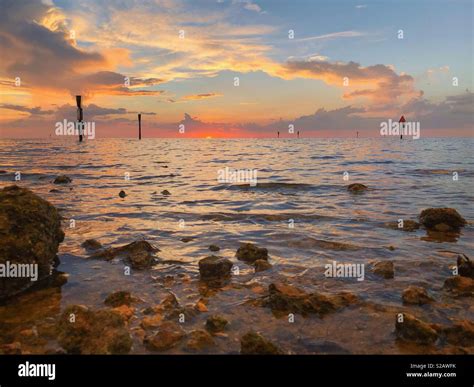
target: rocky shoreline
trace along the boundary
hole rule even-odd
[[[58,248],[64,237],[59,213],[54,206],[27,189],[9,185],[0,191],[0,264],[38,264],[39,276],[37,284],[27,278],[0,278],[0,317],[3,305],[12,305],[20,297],[35,300],[39,297],[49,301],[51,305],[37,306],[48,310],[47,317],[27,328],[17,329],[14,323],[0,321],[0,328],[10,333],[0,335],[0,353],[43,353],[114,354],[135,353],[134,347],[139,343],[146,353],[159,353],[177,349],[185,353],[218,353],[235,328],[234,321],[224,314],[210,312],[209,303],[214,295],[228,291],[238,292],[247,287],[233,280],[239,274],[236,262],[242,262],[257,275],[269,276],[268,287],[250,285],[254,296],[243,300],[247,311],[260,310],[271,318],[285,320],[300,319],[324,321],[344,312],[353,317],[357,313],[370,315],[383,314],[391,317],[392,323],[388,327],[390,340],[401,345],[416,345],[428,353],[474,353],[474,323],[466,319],[454,320],[443,324],[426,321],[416,313],[417,308],[435,307],[451,300],[472,298],[474,294],[474,264],[465,254],[458,254],[452,263],[454,274],[432,288],[442,288],[442,299],[433,295],[429,287],[409,285],[399,296],[402,301],[400,308],[386,307],[374,304],[362,296],[346,291],[334,292],[308,291],[280,278],[273,266],[269,250],[251,243],[243,243],[235,248],[235,261],[218,255],[220,247],[214,244],[208,246],[212,254],[196,262],[197,278],[173,278],[173,281],[189,282],[198,286],[201,297],[192,304],[184,304],[170,289],[158,304],[146,305],[138,294],[123,290],[111,292],[104,300],[101,308],[79,305],[69,305],[64,308],[59,307],[60,290],[69,277],[56,269],[60,263],[57,257]],[[159,248],[145,240],[138,240],[116,247],[104,247],[101,241],[86,239],[81,243],[88,261],[117,262],[126,269],[145,273],[160,265],[183,265],[180,261],[160,259]],[[468,222],[453,208],[429,208],[422,211],[417,221],[407,219],[402,226],[391,224],[386,226],[408,232],[422,228],[429,234],[441,237],[459,232]],[[266,333],[247,327],[239,327],[239,352],[243,354],[289,354],[295,352]],[[390,260],[373,261],[369,266],[371,273],[389,286],[391,280],[397,276],[398,264]],[[338,353],[347,351],[334,342],[312,343],[314,353]],[[319,246],[329,249],[357,250],[357,246],[320,240]],[[361,194],[369,188],[361,184],[352,184],[347,188],[350,194]],[[69,184],[72,180],[66,176],[59,176],[53,184]]]

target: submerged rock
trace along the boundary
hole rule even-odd
[[[458,255],[457,260],[457,262],[458,272],[460,276],[467,277],[474,279],[474,263],[464,254],[460,255]]]
[[[267,260],[259,259],[254,262],[255,272],[259,272],[267,270],[272,268],[272,266]]]
[[[65,175],[61,175],[57,177],[56,177],[54,181],[52,182],[55,184],[67,184],[72,182],[72,179],[69,177]]]
[[[433,344],[438,338],[438,333],[428,324],[416,318],[412,315],[405,313],[403,315],[403,321],[399,322],[399,316],[396,316],[395,331],[397,338],[402,340],[415,342],[421,344]]]
[[[160,193],[166,196],[171,195],[171,194],[168,190],[164,190]]]
[[[445,280],[443,287],[451,292],[457,296],[474,296],[474,279],[468,277],[460,276],[454,276]]]
[[[430,297],[425,289],[421,287],[414,286],[410,286],[403,291],[402,298],[404,303],[407,304],[423,305],[434,301],[432,297]]]
[[[87,250],[97,250],[102,248],[102,244],[96,240],[94,239],[87,239],[80,245]]]
[[[424,225],[428,230],[440,231],[441,232],[454,231],[458,231],[460,228],[465,226],[467,222],[455,209],[451,208],[430,208],[422,211],[419,217],[420,223]]]
[[[213,252],[216,252],[220,250],[220,247],[216,245],[213,244],[209,246],[209,250]]]
[[[111,310],[100,310],[94,311],[79,305],[73,305],[66,308],[62,314],[58,323],[58,342],[68,353],[77,354],[124,354],[130,351],[132,344],[132,340],[129,333],[124,318],[117,313]]]
[[[64,240],[64,233],[61,228],[61,218],[55,207],[29,190],[13,185],[0,190],[0,270],[4,271],[0,279],[0,299],[9,297],[19,293],[34,285],[38,281],[32,281],[34,276],[27,277],[9,276],[12,272],[7,268],[29,268],[32,275],[31,268],[37,269],[37,280],[41,280],[50,276],[51,268],[58,264],[57,253],[59,244]]]
[[[389,279],[394,278],[394,266],[393,261],[377,261],[379,262],[375,262],[372,268],[373,273],[386,279]]]
[[[268,299],[264,302],[264,306],[268,306],[274,311],[299,313],[303,314],[314,313],[323,316],[328,313],[333,312],[341,308],[358,302],[357,297],[351,293],[347,292],[342,292],[335,295],[325,295],[317,292],[307,293],[300,289],[290,285],[282,283],[273,283],[269,285],[269,294]]]
[[[127,195],[124,190],[121,190],[119,193],[119,197],[124,198],[127,196]]]
[[[362,184],[358,183],[354,183],[347,186],[347,190],[352,193],[360,193],[368,189],[368,187]]]
[[[199,329],[201,330],[195,330],[189,333],[187,337],[186,345],[186,349],[190,351],[195,352],[199,351],[200,352],[209,347],[214,345],[214,339],[207,331]]]
[[[443,329],[442,332],[447,342],[454,345],[464,346],[465,347],[474,346],[474,324],[472,321],[464,320],[457,322],[451,326]]]
[[[252,263],[258,260],[268,260],[268,250],[265,248],[261,248],[251,243],[245,243],[240,246],[237,251],[236,255],[238,259],[243,261]]]
[[[200,275],[202,279],[212,279],[226,277],[230,276],[231,269],[233,265],[231,261],[225,258],[214,256],[209,256],[199,261],[199,267]]]
[[[177,323],[166,321],[159,325],[157,332],[151,335],[145,336],[144,340],[144,344],[149,350],[154,351],[161,351],[169,349],[178,344],[186,335],[184,331]]]
[[[209,331],[213,333],[220,332],[224,331],[227,325],[228,325],[228,321],[223,317],[219,315],[213,315],[208,318],[206,322],[206,329]]]
[[[118,292],[111,293],[104,301],[105,305],[113,307],[118,307],[122,305],[125,305],[130,306],[132,301],[132,297],[130,293],[131,292],[123,291],[116,291]]]
[[[282,350],[277,346],[257,333],[255,332],[247,332],[241,339],[241,354],[260,355],[276,355],[283,354]]]

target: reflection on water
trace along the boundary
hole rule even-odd
[[[474,219],[472,139],[432,139],[400,141],[396,139],[201,140],[153,139],[98,139],[80,144],[73,141],[19,140],[1,140],[0,163],[0,187],[14,183],[15,172],[21,172],[21,180],[17,184],[28,187],[61,209],[66,237],[60,248],[61,270],[70,274],[67,284],[62,287],[59,300],[61,308],[72,303],[101,306],[106,295],[116,290],[129,290],[140,298],[144,307],[160,302],[168,290],[172,290],[184,304],[193,303],[203,297],[196,262],[209,254],[208,245],[215,244],[221,247],[219,255],[232,259],[241,270],[229,286],[209,296],[208,309],[228,316],[233,328],[217,347],[217,352],[238,352],[238,337],[250,328],[262,331],[295,352],[311,352],[319,339],[333,341],[352,352],[416,352],[421,350],[397,346],[393,339],[393,313],[348,310],[323,319],[309,318],[297,320],[289,329],[287,320],[276,319],[266,308],[250,308],[244,301],[257,297],[259,289],[278,278],[288,278],[290,282],[303,288],[331,292],[350,290],[366,300],[400,311],[402,290],[410,284],[427,286],[435,297],[445,301],[441,310],[429,306],[414,311],[440,323],[452,318],[473,319],[473,309],[468,299],[444,300],[441,286],[455,260],[442,252],[447,250],[472,254],[474,228],[470,224],[458,235],[442,239],[421,229],[414,232],[404,232],[385,227],[386,222],[415,218],[426,207],[454,207],[469,221]],[[98,239],[105,246],[117,246],[142,238],[158,245],[161,259],[182,261],[188,264],[158,265],[151,270],[124,276],[122,263],[87,260],[87,252],[79,245],[88,238]],[[366,263],[381,259],[395,260],[396,278],[388,282],[367,275],[365,282],[324,278],[324,265],[330,261]],[[235,251],[243,240],[268,248],[274,268],[254,275],[253,268],[235,259]],[[258,185],[254,187],[242,184],[228,185],[217,182],[218,170],[225,168],[258,170]],[[361,195],[350,195],[344,187],[356,181],[372,188]],[[69,175],[74,180],[69,186],[54,186],[51,181],[59,174]],[[0,320],[15,313],[20,300],[0,308]],[[347,334],[330,335],[333,326],[345,327]],[[193,327],[202,327],[204,316],[192,321]],[[145,349],[137,342],[133,351],[142,353]],[[123,200],[117,195],[121,189],[128,194]],[[70,219],[75,219],[75,228],[70,228]],[[459,180],[453,180],[453,172],[458,172]],[[344,172],[348,172],[349,180],[343,180]],[[29,318],[23,325],[31,326]],[[172,195],[161,194],[167,189]]]

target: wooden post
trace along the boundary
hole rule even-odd
[[[138,114],[139,131],[139,140],[141,140],[141,114]]]
[[[76,95],[77,113],[77,123],[79,135],[79,142],[82,142],[83,138],[83,115],[82,102],[82,98],[79,94],[77,97]]]

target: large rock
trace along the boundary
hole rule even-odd
[[[132,344],[132,340],[129,333],[124,319],[120,314],[110,310],[99,310],[95,311],[79,305],[72,305],[65,309],[60,318],[58,325],[58,339],[59,343],[68,353],[77,354],[125,354],[130,351]]]
[[[433,344],[438,338],[438,333],[429,324],[422,321],[416,318],[412,315],[405,313],[403,315],[403,321],[399,321],[399,317],[397,314],[396,319],[395,330],[397,338],[402,340],[415,342],[421,344]]]
[[[263,337],[259,334],[255,332],[247,332],[241,339],[241,354],[254,355],[278,355],[283,353],[281,349],[271,342]]]
[[[458,231],[462,227],[466,225],[466,221],[455,209],[449,208],[430,208],[422,211],[419,217],[420,223],[422,224],[429,230],[439,231],[443,232],[448,231]]]
[[[228,325],[228,321],[223,317],[218,315],[212,315],[207,319],[206,324],[206,329],[212,333],[220,332],[224,331],[227,325]]]
[[[237,250],[236,255],[238,259],[246,262],[253,263],[258,260],[268,260],[268,250],[265,248],[261,248],[251,243],[242,244]]]
[[[269,285],[269,295],[267,301],[263,304],[275,311],[306,314],[310,313],[314,313],[320,316],[324,315],[355,303],[358,301],[356,296],[348,292],[344,292],[334,295],[325,295],[317,292],[307,293],[296,287],[283,283],[277,282]]]
[[[17,269],[23,264],[37,264],[38,280],[44,279],[50,275],[52,266],[58,263],[57,256],[58,247],[64,238],[64,233],[61,228],[60,216],[55,207],[29,190],[13,185],[0,190],[0,270],[6,269],[8,265],[14,264]],[[9,273],[1,273],[5,274],[0,279],[0,299],[15,295],[35,284],[30,278],[7,277]]]
[[[199,261],[199,270],[201,278],[205,280],[212,279],[217,279],[230,276],[231,269],[233,265],[231,261],[225,258],[214,256],[209,256]]]

